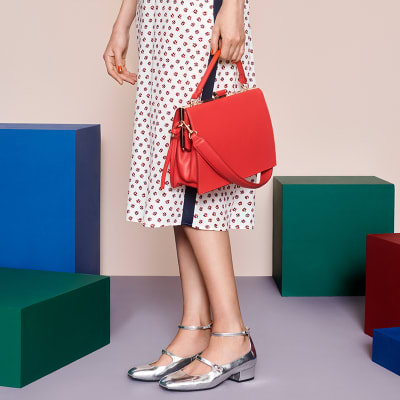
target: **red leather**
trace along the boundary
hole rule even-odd
[[[233,182],[241,186],[252,188],[257,188],[266,183],[270,178],[272,174],[272,168],[267,169],[261,172],[260,182],[258,184],[248,181],[243,178],[226,163],[223,159],[210,145],[207,141],[197,135],[193,135],[193,143],[196,149],[203,158],[217,173],[228,181]]]
[[[161,190],[165,185],[165,181],[168,165],[170,165],[170,186],[175,187],[182,185],[196,187],[199,195],[231,183],[241,186],[256,189],[266,184],[272,176],[273,169],[276,165],[276,154],[273,130],[268,108],[262,91],[258,88],[252,88],[242,92],[234,93],[185,108],[184,109],[184,121],[193,131],[190,140],[188,129],[183,128],[183,144],[181,141],[181,129],[179,125],[181,110],[177,109],[174,116],[171,140],[161,179]],[[211,61],[192,98],[198,98],[211,70],[219,55],[219,49]],[[251,182],[244,179],[261,172],[259,183]],[[241,82],[246,80],[241,62],[237,62]],[[181,149],[182,143],[185,150]]]
[[[199,98],[201,94],[207,80],[215,64],[218,60],[219,56],[221,52],[221,49],[218,49],[218,50],[213,57],[208,66],[203,77],[200,82],[198,86],[191,97],[193,99]],[[239,73],[239,82],[242,84],[247,84],[247,79],[241,62],[240,60],[236,63]]]

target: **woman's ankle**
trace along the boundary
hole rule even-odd
[[[212,320],[210,315],[205,314],[203,315],[184,315],[181,320],[180,325],[193,326],[204,326],[209,325]]]
[[[220,320],[216,319],[213,323],[213,332],[226,332],[233,333],[245,331],[246,327],[242,320]]]

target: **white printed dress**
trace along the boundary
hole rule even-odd
[[[189,225],[195,228],[207,230],[254,229],[255,190],[231,184],[200,195],[195,188],[183,185],[172,189],[170,185],[168,168],[164,190],[160,188],[162,172],[170,143],[170,130],[175,111],[177,107],[186,105],[205,72],[210,58],[210,45],[213,23],[223,0],[138,0],[136,18],[136,34],[139,54],[132,148],[126,214],[126,221],[139,222],[144,226],[153,228],[177,225]],[[209,91],[221,90],[236,91],[240,89],[236,64],[219,59],[214,73],[209,80]],[[246,37],[245,52],[241,59],[250,88],[256,86],[250,20],[249,0],[245,0],[245,10],[244,17]],[[257,183],[257,174],[247,179]]]

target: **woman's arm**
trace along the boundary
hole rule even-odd
[[[212,53],[215,53],[220,47],[221,51],[220,58],[230,61],[235,62],[239,61],[242,57],[244,53],[245,45],[244,16],[244,4],[245,0],[223,0],[222,5],[217,15],[212,31],[211,44]]]
[[[119,13],[113,26],[113,30],[129,30],[132,23],[136,15],[137,4],[137,0],[123,0]]]
[[[129,42],[129,29],[136,15],[137,0],[123,0],[119,13],[113,25],[112,33],[110,39],[103,56],[108,74],[116,80],[122,85],[124,80],[132,84],[135,84],[137,80],[137,74],[129,72],[126,68],[125,65]]]

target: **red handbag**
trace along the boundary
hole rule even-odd
[[[237,92],[228,92],[224,89],[213,93],[212,99],[200,100],[200,96],[211,71],[220,56],[220,48],[210,62],[201,81],[192,96],[187,106],[177,108],[174,116],[169,147],[163,170],[161,181],[161,190],[165,185],[165,179],[169,163],[170,165],[170,185],[174,187],[185,185],[197,188],[199,195],[231,183],[248,188],[258,188],[266,184],[272,176],[273,168],[276,164],[276,156],[274,136],[268,108],[262,90],[258,88],[249,88],[241,61],[236,62],[239,73],[239,81],[243,88]],[[251,182],[245,179],[261,172],[259,182]]]

